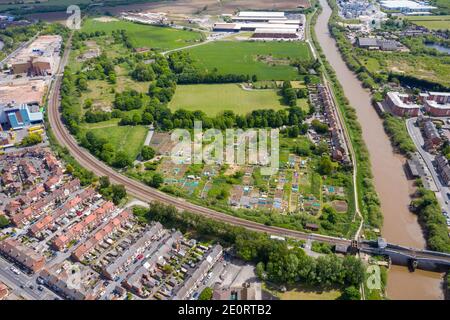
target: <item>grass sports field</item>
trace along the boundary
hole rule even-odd
[[[245,114],[253,110],[260,109],[272,109],[277,110],[285,107],[280,102],[281,97],[277,95],[276,90],[267,90],[249,91],[243,90],[238,84],[208,84],[206,85],[178,85],[174,96],[168,107],[174,110],[183,108],[190,111],[201,110],[207,114],[213,116],[225,110],[231,110],[238,114]]]
[[[237,74],[246,74],[251,75],[256,74],[259,80],[294,80],[300,78],[296,69],[289,65],[290,59],[310,59],[310,54],[309,49],[307,44],[303,42],[274,42],[219,41],[188,49],[198,66],[210,71],[217,69],[219,73],[224,74],[230,73]]]
[[[441,15],[439,16],[411,16],[407,17],[407,19],[415,24],[425,27],[429,29],[450,29],[450,15]]]
[[[88,131],[91,131],[99,137],[102,137],[107,139],[114,147],[116,151],[123,151],[127,153],[131,158],[131,159],[135,159],[139,153],[148,132],[148,128],[141,126],[118,126],[114,123],[114,119],[108,123],[111,126],[96,124],[97,128],[92,129]]]
[[[121,20],[119,21],[111,21],[105,22],[98,19],[89,19],[82,25],[82,32],[104,31],[110,33],[114,30],[118,30],[123,29],[128,31],[132,44],[136,47],[145,47],[163,50],[169,50],[189,45],[202,38],[201,33],[192,31],[181,30],[165,27],[157,27],[148,25],[138,24]]]

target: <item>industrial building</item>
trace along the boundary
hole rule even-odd
[[[241,22],[260,22],[281,21],[285,21],[289,18],[286,17],[284,12],[278,12],[256,11],[242,11],[237,14],[237,15],[230,18],[234,21]]]
[[[52,75],[56,70],[59,59],[62,41],[62,37],[58,35],[45,35],[37,37],[31,44],[21,50],[10,60],[11,72],[14,74],[25,74],[33,76],[39,76]]]
[[[389,107],[390,111],[395,115],[403,117],[403,116],[414,117],[418,116],[420,110],[420,106],[412,101],[411,97],[407,94],[396,92],[388,92],[385,99],[385,103],[387,107]]]
[[[34,80],[27,83],[22,83],[8,84],[0,87],[0,124],[3,129],[11,128],[15,130],[21,129],[27,126],[43,122],[43,112],[41,108],[47,87],[46,82],[42,80]]]
[[[213,27],[213,31],[218,32],[234,32],[247,31],[254,32],[252,39],[300,39],[303,32],[305,18],[304,15],[297,15],[290,18],[287,17],[284,12],[249,12],[239,12],[238,15],[231,17],[233,22],[225,22],[215,23]]]
[[[436,9],[438,8],[436,7],[414,1],[406,0],[382,0],[381,2],[380,0],[381,7],[386,10],[400,11],[400,12],[404,13],[411,12],[425,12]]]
[[[357,44],[361,48],[372,50],[393,51],[395,51],[400,50],[404,48],[402,44],[400,42],[393,40],[389,40],[373,38],[367,38],[360,37],[359,36]]]

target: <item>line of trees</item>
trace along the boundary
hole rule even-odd
[[[450,239],[448,235],[448,231],[445,219],[441,212],[439,204],[434,193],[433,192],[422,187],[420,187],[417,192],[417,198],[412,201],[411,205],[414,211],[419,217],[419,221],[425,228],[428,247],[432,250],[443,252],[450,253]]]

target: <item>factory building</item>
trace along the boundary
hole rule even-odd
[[[0,123],[3,128],[21,129],[29,125],[43,122],[43,112],[41,107],[43,103],[44,96],[47,88],[45,81],[41,80],[34,80],[22,83],[8,84],[0,87]]]
[[[252,39],[300,39],[299,35],[302,31],[304,26],[304,15],[287,17],[284,12],[247,12],[239,12],[238,15],[231,17],[233,23],[227,23],[223,22],[214,24],[213,31],[218,32],[234,32],[247,31],[254,32]]]
[[[382,0],[380,3],[382,8],[386,10],[388,10],[399,11],[403,13],[412,12],[427,12],[431,10],[437,9],[437,7],[432,6],[414,1],[406,0]]]
[[[46,35],[44,36],[40,36],[29,45],[18,52],[10,61],[11,71],[14,74],[26,74],[34,76],[51,75],[55,72],[58,64],[62,41],[61,35]]]

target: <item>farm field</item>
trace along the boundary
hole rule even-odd
[[[117,126],[113,121],[113,120],[106,124],[106,126],[104,122],[102,127],[100,123],[93,125],[93,129],[88,129],[91,131],[98,137],[107,139],[114,147],[115,151],[123,151],[128,154],[130,158],[135,159],[139,153],[143,144],[148,131],[148,128],[144,126]]]
[[[81,31],[86,32],[104,31],[110,33],[114,30],[118,30],[122,29],[127,30],[129,36],[132,44],[136,47],[144,47],[162,50],[168,50],[186,46],[195,42],[202,38],[202,34],[198,32],[181,30],[165,27],[159,27],[134,23],[120,20],[118,21],[109,21],[94,19],[88,19],[83,25]]]
[[[226,41],[219,41],[188,49],[188,51],[196,61],[197,66],[211,72],[216,69],[219,73],[224,74],[230,73],[237,74],[246,74],[251,75],[255,74],[259,80],[296,80],[300,78],[295,67],[289,65],[291,60],[298,59],[310,59],[310,53],[307,44],[300,42],[252,42],[242,41],[238,42]]]
[[[429,29],[437,30],[438,29],[450,29],[450,15],[441,15],[439,16],[410,16],[405,19],[407,19],[417,25],[425,27]]]
[[[264,90],[246,91],[236,84],[206,84],[204,85],[178,85],[174,96],[169,106],[172,110],[181,109],[181,108],[192,111],[199,110],[203,111],[208,115],[213,116],[225,110],[229,110],[233,111],[237,114],[245,114],[257,109],[272,109],[277,110],[284,107],[280,101],[281,98],[275,90]]]

